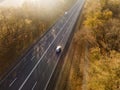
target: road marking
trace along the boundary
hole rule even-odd
[[[16,77],[9,85],[9,87],[11,87],[17,79]]]
[[[59,59],[61,56],[63,54],[59,54],[61,55],[59,56],[55,65],[50,76],[50,78],[49,78],[45,87],[44,90],[46,90],[50,81],[50,79],[51,79],[54,72],[57,66]],[[64,37],[61,41],[60,43],[62,43],[62,40],[64,40]],[[70,26],[73,26],[71,24],[73,23],[71,23]],[[83,1],[82,5],[84,3]],[[79,8],[80,8],[80,7],[79,6]],[[69,28],[70,28],[70,27],[69,26]],[[68,29],[67,28],[67,30],[68,30]],[[69,38],[69,37],[68,36],[68,38]],[[65,47],[64,46],[64,48],[65,48]]]
[[[56,63],[52,71],[52,73],[51,73],[50,78],[49,78],[45,87],[44,90],[46,90],[48,86],[49,83],[52,77],[53,74],[54,72],[58,63],[58,62],[62,54],[60,54],[60,56],[58,58]],[[65,33],[67,33],[68,31],[71,27],[73,23],[70,23],[70,27],[69,28],[67,28],[67,31]],[[62,40],[59,42],[62,43],[63,38],[64,39],[64,37],[62,38]],[[65,36],[65,35],[64,35]],[[61,44],[60,44],[61,45]],[[65,47],[64,47],[65,48]]]
[[[33,61],[35,57],[34,55],[31,59],[31,61]]]
[[[36,81],[33,86],[31,90],[35,90],[34,89],[37,84],[37,81]]]
[[[61,32],[65,26],[71,18],[74,13],[73,11],[71,15],[63,26],[57,34],[55,39],[54,37],[54,39],[48,47],[39,60],[33,68],[27,77],[19,88],[18,90],[21,90],[25,84],[28,80],[29,78],[32,74],[36,68],[39,64],[42,59],[49,49],[52,44],[53,44],[57,37]]]

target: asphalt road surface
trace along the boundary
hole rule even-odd
[[[47,31],[45,35],[32,47],[31,48],[21,59],[19,63],[14,67],[4,79],[0,81],[0,90],[46,90],[51,78],[54,73],[56,67],[64,49],[68,41],[78,18],[83,5],[85,0],[77,0],[77,1],[69,11],[66,12],[64,16],[60,18],[60,20],[56,22],[51,29]],[[55,50],[58,45],[61,45],[62,47],[62,51],[61,53],[57,54]]]

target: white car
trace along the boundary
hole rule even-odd
[[[60,53],[62,49],[62,48],[59,44],[56,48],[56,53]]]
[[[65,12],[65,16],[67,13],[69,12]]]

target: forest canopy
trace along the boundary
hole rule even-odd
[[[120,0],[88,0],[88,2],[85,7],[89,7],[90,8],[85,11],[86,15],[85,13],[85,18],[86,20],[84,22],[85,26],[89,27],[94,33],[94,35],[96,39],[96,41],[99,46],[101,50],[101,53],[105,54],[104,53],[104,52],[109,53],[110,50],[115,50],[119,52],[120,52]],[[88,6],[91,5],[91,7]]]

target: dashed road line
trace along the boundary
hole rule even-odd
[[[34,89],[37,84],[37,81],[36,81],[33,86],[31,90],[35,90]]]
[[[9,85],[9,87],[11,87],[17,79],[16,77]]]

